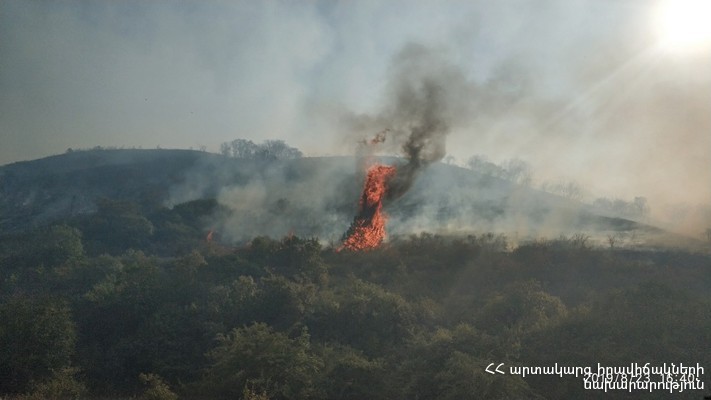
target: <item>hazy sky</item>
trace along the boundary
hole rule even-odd
[[[571,179],[600,196],[620,197],[647,196],[653,206],[686,202],[693,205],[711,203],[711,49],[677,50],[659,46],[658,2],[647,0],[373,1],[55,1],[1,0],[0,11],[0,165],[60,153],[71,147],[109,146],[218,149],[219,143],[235,139],[283,139],[308,155],[352,154],[354,141],[340,123],[345,112],[375,114],[383,107],[392,58],[407,44],[416,43],[433,49],[459,69],[475,88],[467,120],[454,127],[447,140],[447,152],[462,164],[473,154],[485,154],[495,162],[517,157],[532,164],[535,180]]]

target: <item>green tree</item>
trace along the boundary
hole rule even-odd
[[[65,302],[49,298],[38,299],[21,297],[13,297],[0,304],[0,376],[0,393],[17,393],[28,392],[34,383],[42,382],[51,378],[54,371],[59,371],[70,366],[76,339],[75,327],[70,310]]]
[[[324,389],[326,398],[333,399],[351,400],[368,399],[373,400],[390,398],[390,395],[394,393],[394,388],[389,388],[387,379],[389,375],[383,358],[370,359],[361,352],[347,346],[328,346],[323,350],[324,367],[323,380],[321,384]]]
[[[87,393],[86,386],[81,382],[77,380],[76,376],[79,371],[78,368],[67,367],[53,371],[51,377],[44,381],[37,383],[30,394],[21,397],[22,400],[70,400],[80,398]]]
[[[309,316],[307,324],[313,329],[314,335],[320,339],[330,341],[336,341],[353,347],[363,351],[370,356],[380,356],[395,346],[407,340],[411,335],[416,317],[410,304],[399,295],[388,291],[377,285],[355,279],[341,286],[339,291],[329,296],[323,296],[320,302],[315,305],[314,312]]]
[[[282,276],[275,275],[262,278],[259,282],[259,289],[254,298],[250,312],[251,320],[246,322],[258,321],[267,323],[277,329],[284,330],[301,320],[308,309],[314,301],[315,293],[315,288],[313,284],[302,284],[290,281]]]
[[[86,260],[82,243],[81,234],[78,230],[65,225],[56,225],[38,229],[17,235],[0,238],[0,288],[7,292],[34,293],[54,291],[58,289],[71,289],[70,282],[73,271],[85,264]]]
[[[265,393],[271,399],[294,399],[313,398],[318,396],[316,384],[319,371],[323,364],[322,360],[311,351],[309,334],[305,331],[293,339],[283,333],[275,332],[266,324],[258,323],[242,328],[233,330],[230,334],[219,338],[220,344],[210,352],[211,363],[202,382],[201,392],[216,398],[239,398],[246,386],[257,393]]]
[[[143,400],[177,400],[178,397],[163,380],[161,377],[155,374],[149,374],[141,373],[139,376],[140,381],[147,386],[141,398]]]
[[[512,375],[491,375],[484,370],[490,362],[478,358],[469,354],[458,351],[454,351],[447,359],[442,369],[434,371],[433,379],[436,383],[438,388],[438,394],[436,398],[442,400],[491,399],[536,398],[535,394],[521,377]]]
[[[493,334],[499,334],[507,332],[523,335],[533,330],[541,329],[564,318],[567,311],[565,306],[560,299],[545,292],[537,281],[525,281],[511,284],[502,291],[489,299],[483,307],[477,320],[478,326],[483,330]]]
[[[485,369],[492,358],[502,362],[510,362],[504,355],[509,351],[496,338],[480,331],[467,324],[461,324],[451,329],[439,329],[431,334],[423,333],[414,337],[405,348],[400,348],[403,353],[396,379],[390,381],[399,381],[402,388],[401,398],[456,399],[490,399],[533,398],[534,393],[520,377],[509,375],[493,375],[486,373]]]
[[[0,237],[0,268],[5,271],[39,267],[52,268],[59,267],[68,263],[78,262],[84,259],[84,252],[81,235],[79,231],[66,225],[54,225],[14,236]]]
[[[77,306],[77,320],[83,345],[79,354],[80,359],[92,386],[106,390],[124,392],[137,386],[136,376],[143,371],[154,371],[154,365],[151,356],[154,352],[152,346],[154,342],[145,340],[146,325],[158,308],[165,291],[163,283],[167,281],[155,259],[146,256],[140,252],[129,252],[120,259],[121,266],[118,272],[107,275],[105,279],[96,284],[84,296]]]
[[[556,362],[562,365],[593,365],[620,366],[643,360],[656,366],[671,361],[692,365],[711,362],[711,353],[708,344],[711,339],[711,304],[706,298],[700,299],[687,292],[671,288],[666,284],[648,282],[635,287],[615,290],[576,309],[560,323],[529,335],[523,341],[522,361],[542,365],[552,365]],[[556,399],[588,397],[589,392],[583,390],[579,380],[544,377],[531,377],[529,385],[549,394],[550,398]],[[626,398],[627,393],[600,393],[602,398]],[[648,394],[650,398],[668,398],[670,393],[657,392]],[[693,399],[694,393],[690,392],[680,396],[688,395]]]
[[[265,267],[273,272],[298,281],[310,280],[316,282],[325,282],[327,270],[321,255],[321,246],[317,239],[303,239],[296,236],[288,236],[279,241],[264,237],[254,238],[246,252],[246,257],[251,261]]]

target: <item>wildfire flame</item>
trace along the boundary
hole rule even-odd
[[[392,166],[376,164],[369,168],[360,201],[359,207],[359,211],[346,234],[346,238],[338,251],[345,249],[356,251],[372,249],[378,247],[384,240],[386,233],[385,226],[387,217],[382,210],[382,202],[388,190],[388,182],[396,174],[396,168]]]

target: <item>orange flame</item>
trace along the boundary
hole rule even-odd
[[[347,233],[347,237],[338,251],[345,249],[355,251],[372,249],[378,247],[382,242],[386,235],[385,225],[387,217],[382,210],[382,202],[387,190],[387,185],[389,181],[396,173],[396,168],[393,166],[381,165],[374,165],[368,170],[364,188],[360,201],[359,212]]]

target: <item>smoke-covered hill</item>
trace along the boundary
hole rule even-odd
[[[92,150],[71,152],[38,160],[16,163],[0,167],[0,232],[13,232],[96,211],[98,199],[126,200],[137,204],[145,211],[174,205],[197,199],[214,198],[229,209],[230,213],[210,222],[206,229],[214,229],[226,240],[246,240],[257,235],[279,237],[291,233],[304,236],[315,236],[328,241],[338,241],[348,226],[356,210],[366,165],[377,160],[348,157],[326,157],[271,161],[240,159],[192,150]],[[422,171],[416,178],[412,187],[401,197],[384,205],[389,218],[388,231],[392,236],[426,231],[442,233],[497,232],[507,233],[513,240],[541,236],[550,237],[580,233],[600,238],[615,236],[617,241],[638,242],[661,230],[633,221],[596,215],[581,203],[456,166],[436,162]],[[395,158],[383,158],[381,162],[398,165],[405,161]]]

